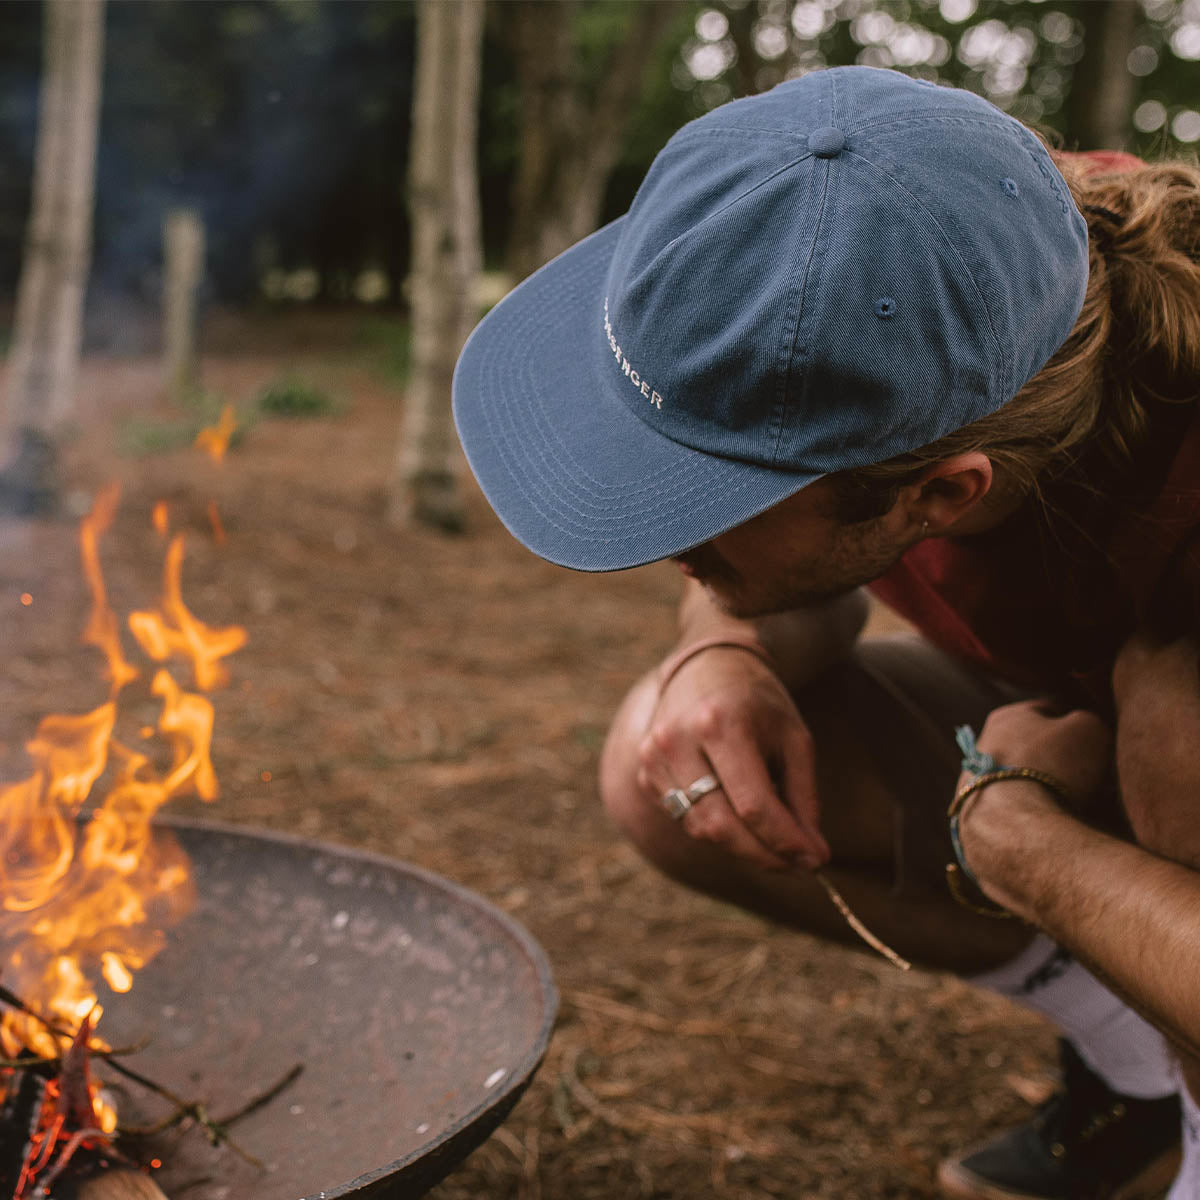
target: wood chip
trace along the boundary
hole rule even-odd
[[[167,1200],[166,1195],[149,1176],[141,1172],[124,1168],[112,1168],[91,1176],[78,1185],[75,1195],[77,1200]]]

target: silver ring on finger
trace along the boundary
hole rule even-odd
[[[682,819],[693,806],[693,802],[683,789],[673,788],[660,797],[660,803],[668,816],[677,821]]]
[[[669,816],[676,820],[681,820],[694,806],[697,801],[721,787],[720,783],[712,774],[706,774],[691,783],[686,789],[672,788],[660,797],[660,803]]]
[[[706,774],[693,781],[685,790],[685,795],[692,804],[712,792],[720,789],[721,785],[718,779],[712,774]]]

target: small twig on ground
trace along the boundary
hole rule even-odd
[[[129,1069],[111,1064],[128,1077],[153,1091],[175,1105],[175,1111],[162,1120],[148,1127],[123,1127],[121,1132],[134,1137],[151,1137],[190,1119],[203,1128],[212,1145],[225,1144],[247,1162],[262,1170],[263,1163],[238,1145],[228,1132],[229,1126],[262,1107],[293,1083],[303,1071],[303,1064],[296,1064],[278,1081],[227,1117],[215,1119],[209,1116],[203,1103],[184,1101],[165,1088]]]
[[[811,1046],[811,1038],[790,1034],[769,1026],[747,1023],[735,1023],[727,1019],[691,1018],[679,1021],[623,1003],[606,996],[578,991],[565,993],[565,999],[582,1010],[601,1013],[606,1017],[621,1020],[655,1032],[687,1037],[741,1038],[768,1042],[779,1049],[805,1049]]]
[[[228,1116],[218,1119],[216,1123],[221,1126],[228,1127],[266,1105],[296,1080],[304,1071],[304,1064],[298,1062],[277,1082]]]

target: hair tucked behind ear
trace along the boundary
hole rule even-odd
[[[1200,166],[1181,162],[1145,164],[1128,171],[1097,170],[1096,159],[1051,150],[1089,227],[1090,276],[1082,311],[1067,341],[1014,399],[995,412],[924,447],[881,463],[833,475],[836,514],[844,521],[863,521],[889,510],[902,486],[915,480],[929,464],[968,451],[983,450],[1023,488],[1037,490],[1044,474],[1064,468],[1084,453],[1095,454],[1119,476],[1128,473],[1147,437],[1152,413],[1159,405],[1192,403],[1200,393]]]

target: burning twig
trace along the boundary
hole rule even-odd
[[[39,1183],[38,1191],[45,1196],[50,1196],[52,1187],[69,1165],[76,1152],[89,1143],[104,1145],[106,1153],[112,1153],[111,1136],[101,1129],[85,1127],[72,1133],[61,1150],[52,1167],[44,1170],[44,1174]]]
[[[293,1083],[303,1071],[303,1064],[296,1064],[275,1083],[224,1118],[211,1118],[203,1102],[185,1100],[167,1087],[115,1059],[119,1052],[90,1045],[91,1021],[86,1018],[75,1035],[62,1028],[0,984],[0,1001],[34,1018],[57,1036],[70,1039],[71,1046],[60,1058],[27,1057],[0,1063],[25,1072],[32,1066],[57,1066],[59,1128],[25,1155],[19,1184],[13,1194],[20,1196],[26,1183],[45,1171],[60,1137],[69,1122],[74,1130],[42,1186],[44,1190],[60,1174],[80,1146],[89,1141],[104,1140],[107,1154],[114,1154],[111,1135],[92,1127],[91,1088],[88,1076],[88,1055],[99,1058],[118,1074],[173,1104],[174,1112],[156,1124],[145,1127],[118,1127],[121,1135],[137,1138],[151,1137],[190,1120],[202,1128],[211,1145],[225,1145],[254,1167],[263,1169],[262,1162],[239,1145],[229,1134],[229,1127],[267,1104]],[[34,1112],[41,1110],[40,1096]]]

